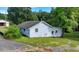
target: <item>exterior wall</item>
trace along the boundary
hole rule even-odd
[[[5,23],[1,23],[0,21],[0,26],[5,26]]]
[[[52,27],[54,28],[52,28],[46,25],[41,22],[40,23],[36,25],[31,27],[30,30],[30,36],[28,37],[60,37],[62,34],[62,30],[59,28]],[[35,32],[35,29],[38,28],[38,32]],[[57,30],[57,33],[54,32]],[[52,33],[53,30],[53,35]]]
[[[29,36],[29,29],[23,28],[21,28],[21,33],[24,35]],[[24,29],[25,29],[25,30],[24,31]]]
[[[3,23],[2,27],[3,26],[9,27],[7,26],[9,26],[9,22],[4,20],[0,20],[1,25]]]
[[[53,28],[51,32],[53,31],[53,32],[52,36],[55,37],[61,37],[62,35],[62,29],[60,28]],[[57,30],[57,34],[56,32]]]
[[[4,26],[8,27],[9,26],[9,22],[0,22],[0,26]]]
[[[6,22],[5,25],[6,26],[8,27],[9,26],[9,22]]]

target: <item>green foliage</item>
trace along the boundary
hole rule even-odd
[[[64,37],[62,38],[51,38],[53,37],[45,38],[30,38],[21,36],[23,37],[16,39],[14,40],[20,42],[21,42],[33,45],[34,46],[67,46],[65,45],[69,46],[68,45],[72,47],[77,47],[77,46],[79,42],[79,33],[77,32],[75,33],[66,33]],[[76,37],[75,38],[75,36],[76,36]]]
[[[4,14],[0,13],[0,19],[5,19],[6,18],[7,20],[7,14]]]
[[[50,16],[50,13],[42,11],[40,11],[36,13],[38,18],[38,20],[40,20],[41,22],[41,20],[45,21],[49,20]]]
[[[70,40],[70,46],[73,47],[77,47],[78,44],[79,46],[79,32],[74,32],[70,33],[65,33],[64,39],[65,38],[66,38]]]
[[[8,28],[4,26],[1,27],[0,25],[0,32],[5,33],[6,32]]]
[[[77,18],[78,14],[77,10],[79,9],[77,8],[70,8],[64,7],[66,8],[62,7],[58,7],[56,8],[55,8],[53,12],[51,10],[52,19],[50,20],[49,21],[50,24],[54,26],[65,28],[68,30],[66,31],[72,32],[74,28],[75,29],[78,25]]]
[[[6,32],[4,37],[10,39],[20,38],[21,36],[20,30],[18,29],[16,25],[11,25],[13,26],[10,26]]]
[[[67,44],[68,42],[68,40],[64,38],[64,41],[63,38],[32,38],[22,37],[18,39],[15,39],[17,40],[15,41],[22,42],[33,45],[34,46],[63,46]]]
[[[8,20],[15,24],[18,24],[25,21],[36,20],[37,20],[37,16],[34,14],[32,12],[30,7],[9,7],[8,10]]]
[[[63,37],[68,38],[72,38],[70,39],[74,40],[78,39],[79,41],[79,32],[73,32],[71,33],[65,33],[65,36]]]
[[[47,22],[53,26],[60,27],[67,30],[69,32],[73,32],[73,30],[79,26],[79,8],[75,7],[76,8],[68,7],[70,8],[66,7],[59,7],[53,8],[52,6],[51,11],[51,12],[40,11],[42,10],[38,11],[40,12],[35,12],[31,10],[31,7],[9,7],[8,10],[8,20],[12,22],[13,23],[18,24],[25,21],[35,21],[40,20],[38,21],[42,20]]]

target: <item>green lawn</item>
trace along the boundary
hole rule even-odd
[[[79,43],[79,32],[75,32],[73,33],[66,33],[64,37],[65,38],[66,38],[70,40],[78,41]]]
[[[7,27],[3,26],[0,26],[0,32],[3,32],[3,34],[6,30],[7,32]]]
[[[22,42],[34,45],[35,46],[55,46],[64,45],[68,43],[68,40],[66,39],[63,40],[62,38],[29,38],[23,37],[19,39],[16,39],[16,41]]]
[[[34,38],[22,37],[18,39],[16,39],[16,41],[21,42],[22,42],[33,45],[34,46],[64,46],[69,44],[71,47],[76,47],[78,45],[79,41],[79,32],[74,32],[76,33],[65,33],[64,37],[60,38],[51,38],[53,37],[47,38]],[[70,41],[70,45],[69,43]]]

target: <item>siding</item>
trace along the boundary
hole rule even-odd
[[[21,28],[21,31],[23,35],[29,36],[29,29],[23,28]],[[25,29],[25,30],[24,31],[24,29]]]
[[[29,33],[30,31],[30,36],[28,37],[58,37],[62,35],[62,30],[59,28],[52,27],[54,28],[52,28],[46,25],[41,22],[40,23],[32,27],[31,26]],[[35,29],[38,28],[38,32],[35,32]],[[56,34],[55,31],[57,30],[58,30]],[[52,32],[52,31],[54,31],[53,35]]]

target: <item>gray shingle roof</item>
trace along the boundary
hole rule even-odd
[[[23,28],[29,28],[35,25],[41,21],[27,21],[25,22],[24,22],[18,25],[18,27]]]

